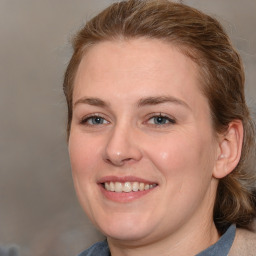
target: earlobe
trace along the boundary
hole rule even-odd
[[[243,126],[241,121],[239,120],[235,120],[230,123],[226,132],[220,136],[218,146],[218,153],[214,170],[213,171],[213,177],[219,179],[224,177],[233,171],[239,162],[241,155],[242,146],[243,138]]]

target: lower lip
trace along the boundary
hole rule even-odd
[[[125,203],[133,201],[142,197],[146,195],[156,189],[157,187],[152,188],[147,190],[134,192],[114,192],[106,190],[102,185],[99,185],[101,191],[106,198],[112,201],[118,202],[121,203]]]

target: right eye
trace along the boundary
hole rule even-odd
[[[99,125],[108,124],[109,122],[107,120],[100,116],[94,115],[95,116],[91,116],[83,118],[80,123],[86,125],[90,126]]]

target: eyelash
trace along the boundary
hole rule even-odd
[[[102,120],[101,121],[109,123],[104,117],[98,114],[94,114],[92,115],[83,117],[81,121],[80,122],[81,125],[91,126],[95,126],[105,124],[107,123],[96,123],[98,124],[94,123],[96,124],[91,123],[93,124],[90,124],[89,121],[97,118]]]
[[[145,123],[147,123],[151,126],[160,127],[176,124],[176,120],[174,118],[170,118],[170,117],[161,113],[157,114],[156,113],[152,113]],[[81,125],[91,126],[104,125],[108,124],[110,122],[108,121],[107,121],[105,117],[104,117],[99,114],[92,114],[94,115],[87,116],[82,118],[82,119],[80,122]],[[159,124],[154,123],[150,123],[148,122],[152,119],[155,119],[156,121],[156,118],[160,118],[166,122],[167,120],[167,123]],[[92,119],[96,119],[96,118],[100,119],[100,123],[93,123]],[[92,123],[88,123],[91,119]]]
[[[147,123],[148,122],[152,119],[161,118],[163,120],[167,121],[167,123],[161,124],[155,124],[157,123],[149,124],[155,126],[160,128],[164,126],[164,127],[169,125],[173,125],[176,124],[176,120],[175,119],[170,117],[166,115],[164,115],[161,113],[155,114],[157,113],[154,113],[150,115],[149,119],[147,119]]]

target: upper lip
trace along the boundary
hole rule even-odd
[[[123,183],[128,182],[139,182],[147,184],[157,184],[157,182],[150,180],[152,181],[145,179],[134,176],[106,176],[99,179],[98,182],[100,184],[107,182],[119,182]]]

